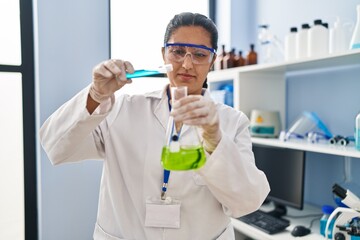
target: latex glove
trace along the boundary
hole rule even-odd
[[[122,88],[123,86],[132,82],[132,80],[126,78],[126,72],[133,73],[134,69],[131,63],[126,61],[110,59],[101,63],[94,67],[93,72],[93,80],[90,89],[89,93],[91,98],[97,102],[100,103],[104,102],[118,90]]]
[[[219,118],[215,103],[213,101],[205,99],[202,95],[189,95],[177,101],[173,104],[171,114],[176,122],[181,122],[188,125],[198,126],[202,129],[203,145],[207,152],[212,153],[215,149],[220,141],[222,136],[220,128]]]

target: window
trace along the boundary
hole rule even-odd
[[[0,239],[25,240],[33,240],[38,239],[37,209],[36,172],[36,158],[35,151],[36,147],[35,126],[34,62],[33,20],[32,11],[32,1],[26,0],[0,0],[0,30],[1,34],[0,43],[0,99],[2,115],[0,119],[0,131],[2,135],[0,142],[1,155],[0,160],[0,189],[1,193],[0,204]]]
[[[161,50],[166,27],[171,18],[178,13],[187,11],[200,13],[209,16],[209,0],[184,0],[180,1],[176,0],[154,0],[150,1],[136,0],[130,1],[110,0],[111,49],[111,58],[117,58],[130,61],[133,65],[135,69],[154,68],[163,65]],[[130,94],[139,93],[160,89],[168,82],[167,78],[139,78],[133,80],[132,84],[120,90]]]

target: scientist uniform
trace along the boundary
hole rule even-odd
[[[164,171],[160,162],[162,149],[166,141],[166,131],[169,115],[169,108],[166,87],[162,90],[142,95],[119,95],[100,105],[92,115],[87,112],[86,105],[89,89],[88,86],[62,106],[46,120],[40,130],[41,143],[53,165],[92,159],[104,159],[99,198],[98,215],[93,236],[95,240],[117,240],[121,239],[134,240],[208,240],[212,239],[225,240],[235,239],[230,217],[237,217],[250,213],[260,207],[269,191],[269,187],[265,174],[256,167],[251,147],[251,142],[248,130],[249,121],[245,114],[223,104],[217,104],[222,134],[222,138],[217,147],[211,155],[207,154],[207,161],[203,167],[195,171],[171,171],[165,201],[160,200],[164,176]],[[210,99],[210,93],[205,89],[204,97]],[[181,133],[186,137],[185,126]]]

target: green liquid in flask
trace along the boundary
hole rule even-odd
[[[197,169],[203,166],[206,161],[206,156],[204,150],[202,146],[198,147],[188,148],[183,148],[181,147],[179,152],[170,152],[169,148],[170,147],[167,146],[163,147],[162,152],[161,162],[165,170],[186,170]]]

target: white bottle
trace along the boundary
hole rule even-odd
[[[314,26],[313,26],[309,29],[308,36],[308,46],[309,44],[308,53],[308,57],[321,57],[326,56],[329,52],[329,32],[326,26],[326,24],[323,24],[321,20],[319,19],[318,19],[314,21]]]
[[[309,24],[305,23],[304,25],[303,23],[301,28],[296,35],[296,59],[299,59],[306,58],[308,53],[308,32],[310,28]]]
[[[288,33],[285,37],[284,47],[285,57],[285,61],[287,61],[296,59],[296,42],[297,28],[295,27],[291,27],[290,29],[290,33]]]
[[[350,47],[350,49],[359,49],[360,47],[360,4],[358,5],[357,6],[357,20],[353,33],[351,40]]]
[[[342,23],[342,22],[338,16],[337,19],[334,23],[334,27],[329,30],[329,53],[331,54],[335,53],[339,53],[347,51],[349,46],[350,40],[349,36],[350,28],[345,25],[347,24]]]

